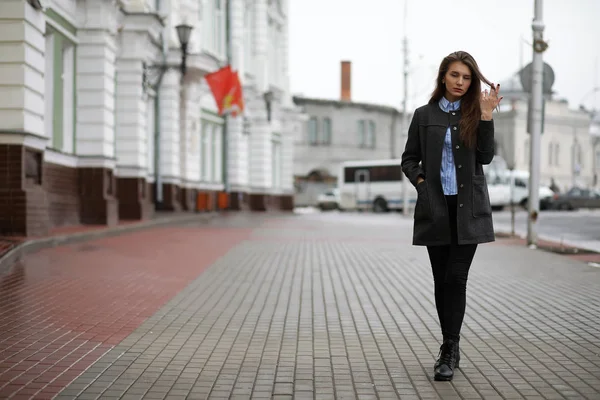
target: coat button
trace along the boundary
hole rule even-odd
[[[461,147],[458,145],[456,145],[456,149],[459,149]]]
[[[454,125],[453,130],[457,130],[457,127],[455,126]]]
[[[455,115],[457,114],[454,112],[452,112],[453,117]]]
[[[460,205],[459,203],[459,207],[462,208],[463,206],[462,202]]]
[[[462,165],[458,165],[459,170],[461,167],[462,169]]]
[[[462,184],[460,184],[460,188],[463,188],[465,186]]]

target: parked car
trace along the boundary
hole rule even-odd
[[[328,210],[339,209],[339,189],[333,189],[333,190],[322,193],[317,197],[317,207],[322,210]]]
[[[551,201],[551,208],[561,210],[575,210],[579,208],[600,208],[600,190],[584,189],[575,187],[562,194],[555,194]]]

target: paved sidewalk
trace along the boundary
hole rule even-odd
[[[410,246],[410,222],[394,215],[314,214],[276,217],[245,215],[217,219],[199,227],[165,228],[46,250],[26,257],[23,268],[0,281],[0,385],[0,397],[32,398],[89,399],[94,398],[197,399],[216,398],[375,399],[600,399],[600,270],[564,257],[497,242],[479,247],[469,281],[467,311],[461,344],[461,367],[451,384],[432,381],[432,367],[439,348],[439,329],[432,296],[432,282],[425,249]]]

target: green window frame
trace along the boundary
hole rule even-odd
[[[72,138],[72,146],[69,150],[74,154],[76,153],[77,107],[77,82],[76,78],[77,68],[77,44],[68,36],[75,37],[77,32],[75,27],[59,14],[52,9],[48,9],[45,14],[47,18],[46,27],[46,36],[52,35],[52,49],[47,49],[46,57],[52,56],[52,71],[51,75],[52,83],[52,109],[51,113],[52,125],[51,147],[59,151],[65,151],[65,138],[69,133]],[[66,54],[68,54],[72,64],[69,72],[70,84],[72,88],[70,101],[71,111],[69,118],[71,122],[71,132],[64,132],[66,123],[65,116],[65,94],[65,82],[63,78],[69,67],[65,64]],[[44,94],[49,98],[49,93]],[[70,50],[73,50],[69,53],[64,53]],[[51,115],[45,115],[46,119]]]

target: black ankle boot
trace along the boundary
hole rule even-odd
[[[434,370],[438,368],[440,365],[441,355],[443,351],[443,348],[446,343],[448,339],[444,339],[443,343],[440,347],[440,351],[438,355],[438,359],[436,361],[434,365]],[[459,342],[456,342],[456,357],[455,368],[459,368],[460,356]]]
[[[459,348],[458,341],[448,339],[441,346],[439,359],[436,363],[436,366],[434,370],[434,381],[449,381],[453,379],[454,369],[458,367],[459,353]]]

